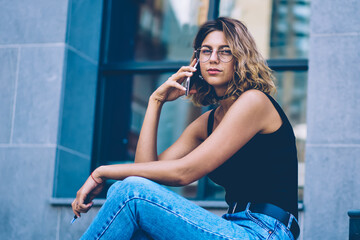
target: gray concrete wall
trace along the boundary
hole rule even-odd
[[[360,1],[355,0],[337,1],[325,1],[315,0],[311,2],[312,15],[311,20],[311,40],[310,45],[308,89],[308,110],[307,114],[308,134],[306,150],[306,169],[305,194],[304,239],[308,240],[329,239],[348,239],[348,232],[349,222],[347,214],[348,209],[360,208],[360,180],[359,176],[360,166],[360,14]]]
[[[56,159],[60,159],[59,155],[65,153],[72,159],[75,167],[76,157],[89,159],[92,139],[94,109],[101,22],[102,1],[78,1],[34,0],[30,1],[19,0],[15,1],[0,1],[0,193],[0,239],[78,239],[92,218],[85,219],[73,227],[68,228],[72,216],[70,207],[54,207],[50,202],[54,188],[54,173],[56,168]],[[74,137],[69,140],[64,132],[70,132]],[[84,127],[81,132],[73,130],[79,125]],[[71,164],[64,156],[64,164]]]

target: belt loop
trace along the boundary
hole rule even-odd
[[[248,202],[246,208],[246,210],[249,210],[251,203],[252,202]]]
[[[235,203],[232,210],[232,214],[234,214],[235,211],[237,206],[237,202],[235,202]]]
[[[291,213],[290,216],[287,228],[290,229],[293,221],[295,218]]]

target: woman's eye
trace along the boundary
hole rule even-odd
[[[201,53],[206,55],[211,54],[211,50],[205,49],[200,51],[202,52]]]
[[[231,55],[231,53],[232,55],[231,50],[224,50],[220,51],[220,54],[225,55]]]

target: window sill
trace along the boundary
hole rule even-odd
[[[225,201],[191,201],[194,203],[204,208],[211,209],[227,209],[228,207]],[[49,203],[54,206],[70,206],[74,199],[75,198],[50,198]],[[94,201],[94,205],[92,206],[101,206],[104,204],[105,200],[106,199],[95,199]]]
[[[192,201],[192,202],[201,207],[208,209],[225,209],[225,211],[228,207],[225,201],[207,201],[203,200],[205,201]],[[50,198],[49,202],[50,202],[51,205],[56,206],[70,206],[74,199],[72,198]],[[94,202],[94,206],[101,206],[105,203],[105,199],[95,199]],[[304,205],[301,201],[300,203],[299,201],[298,206],[299,211],[303,211],[304,209]]]

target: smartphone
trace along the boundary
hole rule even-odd
[[[191,82],[191,78],[190,77],[187,77],[186,81],[185,79],[185,85],[186,91],[185,95],[188,96],[191,88],[193,84],[193,82]],[[194,68],[196,68],[199,62],[199,60],[197,60],[194,66]],[[195,75],[195,72],[194,73]]]

